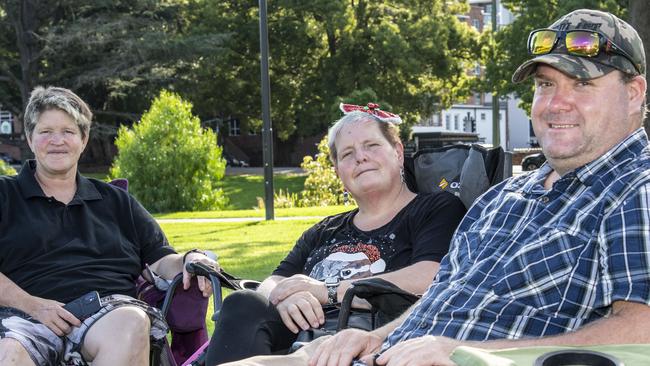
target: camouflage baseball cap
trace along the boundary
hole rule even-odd
[[[616,69],[631,75],[645,74],[646,66],[644,49],[642,41],[635,29],[627,23],[612,14],[596,10],[580,9],[567,14],[552,24],[549,29],[560,31],[581,30],[598,31],[630,56],[630,60],[624,56],[616,53],[601,52],[595,57],[584,57],[568,54],[563,42],[558,42],[555,47],[550,53],[537,56],[523,63],[513,74],[512,81],[516,83],[523,81],[533,74],[538,64],[542,62],[578,79],[593,79],[604,75]]]

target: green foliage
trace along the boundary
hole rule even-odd
[[[218,29],[196,31],[191,26],[194,1],[176,0],[62,0],[34,1],[0,0],[0,104],[18,116],[24,110],[30,90],[37,85],[56,85],[72,89],[91,105],[99,123],[94,131],[95,138],[103,132],[112,138],[116,130],[114,123],[136,120],[149,102],[162,87],[174,85],[179,75],[194,67],[197,59],[219,52],[221,43],[225,35]]]
[[[272,101],[271,109],[274,131],[280,139],[288,139],[291,135],[312,136],[325,131],[333,119],[330,108],[341,98],[365,89],[373,90],[384,108],[391,104],[405,121],[413,123],[434,110],[447,107],[454,101],[468,95],[471,77],[466,72],[479,58],[478,34],[457,18],[457,14],[466,12],[470,9],[465,1],[442,1],[420,0],[409,1],[367,0],[353,1],[341,0],[313,1],[279,0],[269,2],[268,15]],[[184,76],[181,86],[192,90],[192,99],[206,115],[221,117],[237,116],[244,126],[258,126],[260,113],[258,7],[255,1],[224,0],[205,2],[193,25],[199,29],[218,29],[231,35],[224,43],[224,51],[201,59],[191,73]]]
[[[274,193],[274,208],[294,208],[299,207],[300,203],[300,193],[294,193],[280,189]],[[261,197],[257,197],[258,204],[258,208],[261,210],[265,209],[265,205],[264,201]]]
[[[325,136],[318,145],[318,153],[315,159],[310,156],[305,156],[301,166],[308,174],[304,185],[304,189],[301,194],[300,203],[301,206],[318,206],[339,205],[344,204],[344,188],[342,183],[338,177],[329,159],[329,148],[327,145],[327,136]]]
[[[228,198],[229,202],[227,209],[233,210],[250,209],[256,207],[260,207],[258,199],[264,196],[265,184],[263,175],[226,175],[218,187],[222,188]],[[280,191],[286,192],[287,196],[291,192],[300,192],[303,188],[306,176],[302,174],[280,174],[274,173],[273,180],[273,184],[276,194]]]
[[[199,119],[191,114],[191,104],[182,100],[179,96],[167,91],[162,91],[139,122],[130,129],[123,126],[119,131],[115,143],[119,150],[118,154],[111,169],[111,176],[128,178],[130,191],[146,207],[154,212],[173,211],[214,210],[224,208],[227,202],[222,190],[217,187],[225,172],[225,162],[221,157],[221,149],[216,143],[216,135],[210,130],[201,128]]]
[[[0,175],[16,175],[17,173],[15,169],[9,165],[3,160],[0,159]]]

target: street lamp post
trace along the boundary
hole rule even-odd
[[[269,71],[268,38],[267,13],[266,0],[259,0],[260,34],[261,68],[261,84],[262,106],[263,129],[262,133],[263,143],[263,159],[264,173],[265,195],[265,206],[266,220],[274,220],[273,157],[273,135],[270,111],[270,84]]]

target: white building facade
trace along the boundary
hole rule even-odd
[[[421,134],[433,132],[452,133],[461,132],[478,134],[479,143],[487,145],[493,145],[492,102],[491,94],[476,93],[465,102],[452,105],[450,109],[439,112],[423,120],[412,129],[414,136]],[[500,97],[499,119],[500,144],[507,150],[518,148],[527,148],[536,142],[533,135],[529,118],[526,111],[518,107],[520,100],[511,95]],[[459,16],[460,19],[465,21],[480,32],[486,27],[491,27],[492,0],[469,0],[471,9],[469,14]],[[497,0],[497,22],[499,27],[511,23],[515,16],[506,9]],[[478,63],[472,72],[478,75],[483,71]]]

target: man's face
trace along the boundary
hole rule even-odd
[[[636,80],[629,83],[623,83],[619,71],[613,71],[601,77],[589,80],[574,79],[552,67],[540,64],[535,75],[535,91],[532,108],[532,120],[534,131],[551,166],[561,175],[573,170],[598,158],[638,128],[640,122],[631,116],[639,112],[640,107],[638,94],[645,91],[645,82]]]

